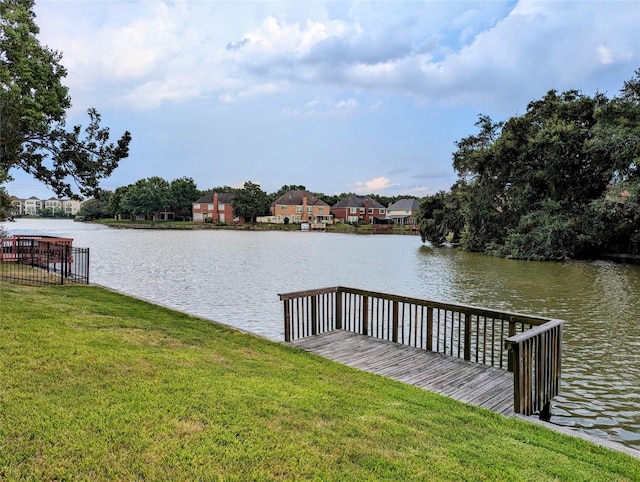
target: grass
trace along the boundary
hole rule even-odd
[[[143,221],[129,220],[99,219],[92,222],[115,227],[121,227],[145,229],[217,229],[291,231],[300,231],[300,223],[295,223],[284,224],[282,223],[209,223],[189,221]],[[346,223],[338,223],[336,224],[330,224],[325,227],[325,231],[332,232],[363,234],[369,234],[373,233],[373,225],[369,224],[364,224],[357,226]],[[394,225],[388,231],[384,231],[383,234],[415,234],[408,225]]]
[[[628,456],[521,421],[510,419],[380,377],[357,371],[292,348],[92,286],[32,287],[0,283],[0,480],[408,480],[608,480],[640,480],[640,462]]]

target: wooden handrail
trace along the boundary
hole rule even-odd
[[[447,303],[379,292],[337,286],[278,295],[284,306],[284,335],[287,342],[304,337],[341,329],[358,333],[509,370],[514,372],[514,405],[517,412],[528,414],[539,411],[544,414],[549,408],[549,402],[559,391],[562,332],[562,321],[549,318],[496,310],[464,304]]]
[[[446,309],[458,311],[471,311],[481,316],[498,316],[501,318],[509,317],[510,321],[521,323],[529,323],[533,325],[541,325],[552,320],[551,318],[498,310],[489,309],[489,308],[457,303],[449,303],[391,294],[339,286],[293,292],[278,295],[281,301],[327,293],[342,292],[362,295],[372,297],[377,297],[401,302],[414,303],[441,309]]]
[[[561,366],[562,352],[562,328],[565,321],[559,320],[551,320],[543,325],[535,327],[528,331],[511,337],[505,340],[505,348],[509,351],[512,362],[514,375],[514,411],[526,415],[539,413],[541,418],[549,420],[551,414],[550,409],[551,400],[560,393]]]

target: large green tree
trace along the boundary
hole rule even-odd
[[[461,214],[461,191],[460,187],[463,183],[459,182],[448,192],[440,191],[433,195],[424,197],[420,202],[417,220],[420,234],[423,242],[428,241],[435,245],[439,245],[446,242],[456,243],[459,242],[464,223]]]
[[[98,219],[111,217],[114,213],[111,209],[111,198],[113,194],[111,192],[103,190],[98,190],[92,198],[83,202],[78,214],[86,220]]]
[[[552,90],[543,98],[530,103],[525,114],[497,123],[482,115],[477,124],[480,131],[459,141],[454,156],[454,166],[464,184],[461,211],[464,218],[463,247],[475,251],[488,251],[503,256],[533,259],[559,259],[590,255],[605,248],[606,242],[599,229],[606,229],[606,222],[599,228],[592,217],[598,209],[590,206],[596,199],[606,199],[608,190],[617,183],[631,181],[636,178],[640,143],[638,89],[638,73],[636,79],[626,83],[622,96],[610,100],[600,93],[590,97],[573,90],[559,94]]]
[[[183,177],[173,180],[170,184],[170,188],[173,202],[172,209],[175,210],[182,219],[190,218],[192,213],[192,203],[200,197],[200,192],[192,178]]]
[[[3,219],[8,216],[11,208],[11,198],[4,187],[0,187],[0,219]]]
[[[119,204],[122,212],[130,213],[136,215],[143,215],[148,216],[158,212],[165,212],[171,209],[174,201],[169,182],[157,176],[154,176],[149,178],[140,180],[128,187],[120,200]]]
[[[268,194],[262,190],[258,184],[248,181],[244,185],[243,189],[239,189],[235,191],[232,203],[233,205],[234,214],[238,216],[242,216],[246,219],[255,222],[257,216],[267,215],[271,204],[271,200]]]
[[[11,169],[21,169],[48,186],[59,196],[74,197],[81,195],[93,195],[98,188],[100,180],[109,176],[118,165],[119,161],[128,156],[128,148],[131,138],[128,131],[114,143],[110,141],[109,129],[100,125],[101,116],[94,108],[88,109],[89,121],[87,128],[77,124],[68,130],[65,125],[67,111],[72,105],[67,87],[61,83],[67,73],[61,62],[61,53],[40,44],[37,36],[39,29],[35,22],[34,0],[0,0],[0,183],[7,178]]]
[[[636,205],[636,196],[640,186],[640,69],[632,79],[626,82],[619,96],[609,99],[602,94],[587,96],[575,91],[568,91],[561,94],[551,90],[546,96],[529,104],[525,113],[503,122],[495,122],[486,116],[480,116],[478,123],[479,132],[459,141],[454,156],[454,166],[460,178],[458,183],[464,227],[461,239],[462,245],[469,250],[490,252],[503,256],[533,259],[564,259],[568,257],[593,256],[608,250],[637,250],[639,240]],[[425,223],[425,229],[434,227]]]

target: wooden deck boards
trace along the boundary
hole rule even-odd
[[[338,330],[293,341],[291,345],[319,355],[345,365],[384,376],[459,400],[463,402],[482,407],[507,416],[513,416],[513,374],[505,370],[462,360],[445,355],[426,351],[421,349],[365,336],[342,330]]]

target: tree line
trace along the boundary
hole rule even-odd
[[[190,220],[192,213],[192,203],[210,192],[234,194],[232,204],[234,215],[241,216],[250,221],[255,221],[258,216],[269,215],[272,203],[287,192],[293,190],[308,191],[304,185],[284,185],[278,190],[272,193],[268,193],[261,189],[259,184],[250,181],[244,182],[242,189],[229,186],[219,186],[199,191],[193,178],[183,177],[170,181],[154,175],[126,186],[119,187],[114,191],[98,190],[93,198],[83,202],[79,215],[87,219],[111,218],[117,215],[150,216],[156,213],[173,212],[175,220]],[[327,195],[323,193],[310,193],[332,206],[344,197],[353,193],[344,193],[337,195]],[[409,196],[383,196],[372,194],[367,196],[385,206]]]
[[[525,113],[501,123],[481,114],[476,124],[478,132],[457,141],[452,164],[459,178],[449,191],[426,197],[421,201],[419,223],[422,239],[437,244],[447,242],[459,244],[463,249],[513,258],[536,260],[556,260],[598,257],[606,253],[637,254],[640,240],[640,73],[639,69],[623,86],[618,95],[610,99],[600,92],[590,97],[574,90],[561,93],[551,90],[541,99],[530,102]]]

